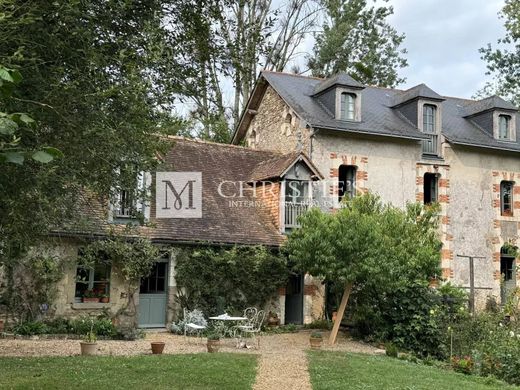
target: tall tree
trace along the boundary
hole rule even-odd
[[[484,48],[479,49],[482,57],[487,63],[488,73],[494,76],[494,81],[486,84],[484,88],[477,93],[477,97],[485,97],[494,94],[499,94],[512,101],[518,106],[520,106],[520,7],[520,1],[516,0],[506,0],[505,5],[502,10],[501,17],[505,19],[506,34],[504,38],[498,40],[498,44],[503,48],[493,48],[490,43]]]
[[[369,0],[321,0],[326,16],[322,31],[315,36],[316,40],[312,55],[308,57],[308,66],[314,76],[327,77],[338,72],[346,72],[359,81],[365,84],[387,87],[393,87],[405,81],[397,75],[399,69],[407,66],[407,60],[403,57],[407,50],[400,48],[405,36],[399,33],[387,22],[387,17],[393,14],[393,8],[389,6],[368,6]]]
[[[176,28],[183,31],[184,37],[179,47],[179,53],[190,59],[196,71],[180,82],[180,98],[190,109],[190,115],[198,124],[199,131],[197,135],[222,142],[229,141],[231,130],[238,120],[244,106],[252,91],[260,70],[265,69],[283,71],[294,57],[300,54],[297,49],[302,41],[314,26],[320,11],[313,0],[288,0],[277,7],[273,4],[272,0],[236,1],[231,0],[211,1],[195,2],[191,5],[185,4],[185,9],[179,13],[175,21]]]
[[[172,103],[171,94],[162,87],[161,80],[170,80],[169,85],[174,85],[172,78],[184,78],[188,68],[173,59],[173,44],[180,39],[180,33],[173,32],[163,23],[167,16],[177,12],[178,4],[184,1],[142,0],[127,2],[111,0],[79,1],[75,0],[54,1],[46,0],[2,0],[0,4],[2,19],[0,26],[0,63],[24,75],[10,96],[1,96],[0,111],[11,113],[24,112],[37,121],[17,142],[16,147],[22,150],[34,150],[42,145],[56,147],[64,156],[45,165],[30,161],[24,164],[4,164],[0,170],[0,260],[15,257],[67,217],[77,217],[74,206],[85,190],[107,196],[118,186],[131,188],[136,171],[151,169],[155,163],[155,152],[162,147],[157,133],[168,132],[164,125],[180,124],[166,114]]]
[[[425,281],[439,274],[440,254],[441,243],[438,236],[437,208],[411,204],[404,210],[388,205],[384,205],[379,197],[369,194],[354,198],[336,213],[326,213],[315,207],[300,218],[301,227],[293,232],[288,238],[286,247],[289,257],[300,270],[342,287],[344,294],[331,337],[333,344],[351,292],[353,288],[379,291],[384,288],[388,291],[407,285],[417,280]]]

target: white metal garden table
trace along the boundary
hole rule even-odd
[[[228,324],[233,322],[238,323],[245,321],[249,320],[248,319],[247,317],[237,316],[231,316],[226,313],[217,316],[209,317],[210,320],[219,321],[223,323],[228,323]],[[223,334],[220,336],[225,337],[225,334],[229,331],[229,327],[225,327],[222,331]]]

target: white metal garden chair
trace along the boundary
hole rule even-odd
[[[260,334],[262,325],[265,319],[265,311],[260,309],[252,320],[250,324],[246,325],[238,325],[237,330],[239,335],[238,340],[238,344],[240,344],[242,335],[247,334],[251,336],[253,340],[253,343],[256,343],[258,348],[260,347],[260,339],[256,336]]]
[[[194,315],[195,311],[190,312],[184,308],[184,337],[186,340],[187,333],[193,333],[197,334],[202,339],[202,332],[207,328],[207,324],[206,320],[199,315]]]

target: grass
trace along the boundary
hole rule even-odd
[[[354,389],[383,389],[387,390],[400,389],[412,390],[449,389],[465,390],[518,389],[517,387],[509,386],[492,379],[465,375],[434,367],[412,363],[384,356],[375,356],[345,353],[340,352],[310,351],[309,356],[309,369],[313,390]]]
[[[199,354],[119,357],[104,356],[94,357],[56,357],[0,358],[0,388],[17,389],[122,389],[140,388],[138,389],[251,389],[256,375],[256,356],[250,355],[220,353],[216,354]]]

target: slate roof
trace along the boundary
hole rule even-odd
[[[418,98],[425,98],[437,101],[441,101],[446,100],[438,94],[423,83],[409,89],[405,91],[394,90],[400,92],[396,94],[393,106],[391,107],[396,107],[402,104]]]
[[[335,85],[340,85],[354,88],[355,89],[361,89],[365,88],[365,86],[350,76],[344,73],[339,73],[334,76],[321,81],[321,82],[316,85],[314,91],[314,95],[317,95]]]
[[[237,207],[231,204],[229,200],[218,195],[218,186],[223,180],[250,182],[256,180],[264,180],[277,178],[295,163],[301,159],[308,161],[305,155],[297,152],[285,154],[230,145],[184,139],[180,137],[170,137],[173,146],[165,156],[157,171],[171,171],[202,172],[202,218],[177,219],[155,219],[155,203],[151,204],[150,225],[137,228],[141,235],[161,243],[198,243],[258,245],[279,246],[284,242],[285,236],[279,231],[267,209],[260,206],[249,206]],[[124,226],[107,223],[107,201],[90,196],[84,199],[82,209],[93,221],[94,231],[81,231],[79,225],[69,227],[55,234],[68,236],[87,235],[104,235],[110,227],[122,230]],[[252,196],[252,191],[246,188],[243,198],[237,199],[246,202],[252,202],[259,199]],[[315,170],[315,166],[310,166],[311,170]]]
[[[325,84],[321,79],[277,72],[263,71],[260,78],[260,83],[267,82],[298,115],[312,127],[345,132],[395,137],[420,140],[425,138],[418,128],[409,121],[392,106],[420,97],[430,98],[439,101],[442,106],[442,132],[450,143],[518,152],[520,148],[520,118],[516,112],[517,141],[497,141],[490,133],[483,130],[474,122],[466,117],[476,112],[495,108],[509,110],[517,110],[512,104],[496,96],[480,101],[441,96],[423,84],[405,91],[401,90],[366,86],[361,93],[361,122],[355,122],[336,120],[330,112],[314,96],[319,85]],[[235,132],[233,141],[237,142],[242,136],[243,129],[240,125]],[[258,97],[253,97],[251,101],[258,102]]]
[[[505,100],[496,95],[494,95],[487,98],[481,100],[475,101],[467,105],[466,113],[465,116],[467,117],[486,111],[493,109],[509,110],[514,111],[518,110],[512,103]]]

